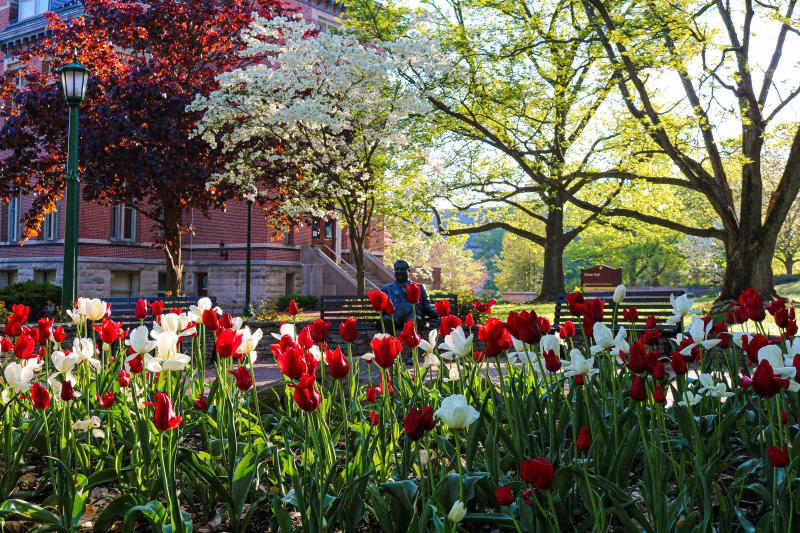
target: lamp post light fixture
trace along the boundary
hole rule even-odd
[[[245,277],[245,303],[243,311],[243,315],[248,317],[252,316],[251,297],[251,263],[252,241],[252,209],[256,195],[253,190],[244,195],[247,205],[247,237],[246,254]]]
[[[68,151],[66,183],[66,219],[65,230],[61,304],[62,310],[72,309],[77,295],[77,263],[79,226],[79,175],[78,171],[79,109],[85,98],[88,85],[89,70],[78,61],[76,50],[72,62],[62,67],[60,72],[63,94],[69,110]]]

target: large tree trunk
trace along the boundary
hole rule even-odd
[[[788,259],[784,261],[785,272],[787,276],[792,276],[793,274],[793,265],[794,261],[793,258],[788,258]]]
[[[162,227],[164,238],[163,243],[163,247],[165,255],[166,273],[166,289],[169,294],[177,296],[182,294],[182,277],[183,273],[182,250],[181,210],[177,209],[166,208],[162,223]]]
[[[541,301],[553,301],[558,294],[565,292],[563,262],[563,256],[566,243],[564,238],[563,215],[563,206],[549,210],[545,231],[544,259],[542,285],[536,300]]]
[[[775,295],[772,266],[775,244],[775,239],[769,239],[769,235],[763,235],[760,240],[746,238],[739,234],[733,234],[724,240],[726,260],[726,266],[720,295],[718,299],[718,305],[733,300],[737,300],[741,292],[748,288],[755,288],[763,298],[767,299]]]

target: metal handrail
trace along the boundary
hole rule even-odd
[[[357,269],[352,265],[346,261],[337,262],[330,258],[322,249],[326,249],[335,255],[335,253],[326,245],[319,245],[318,247],[319,253],[327,259],[344,274],[352,278],[355,285],[357,285]],[[379,287],[366,277],[366,272],[364,278],[365,283],[374,289],[379,289]],[[352,271],[352,275],[347,272],[341,265],[346,265]]]

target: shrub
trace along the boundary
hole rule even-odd
[[[279,297],[277,301],[277,311],[288,311],[289,302],[294,299],[299,308],[303,310],[310,310],[318,308],[318,299],[315,295],[297,294],[292,294]]]
[[[44,316],[52,315],[55,307],[59,305],[61,294],[61,289],[59,286],[43,282],[27,281],[6,286],[0,289],[0,302],[5,302],[5,306],[9,308],[14,304],[23,304],[29,306],[31,309],[29,317],[29,321],[35,321]]]

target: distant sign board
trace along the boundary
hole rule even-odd
[[[616,286],[622,283],[622,270],[610,267],[606,265],[600,265],[581,270],[581,281],[582,287],[585,292],[592,291],[613,291]]]

